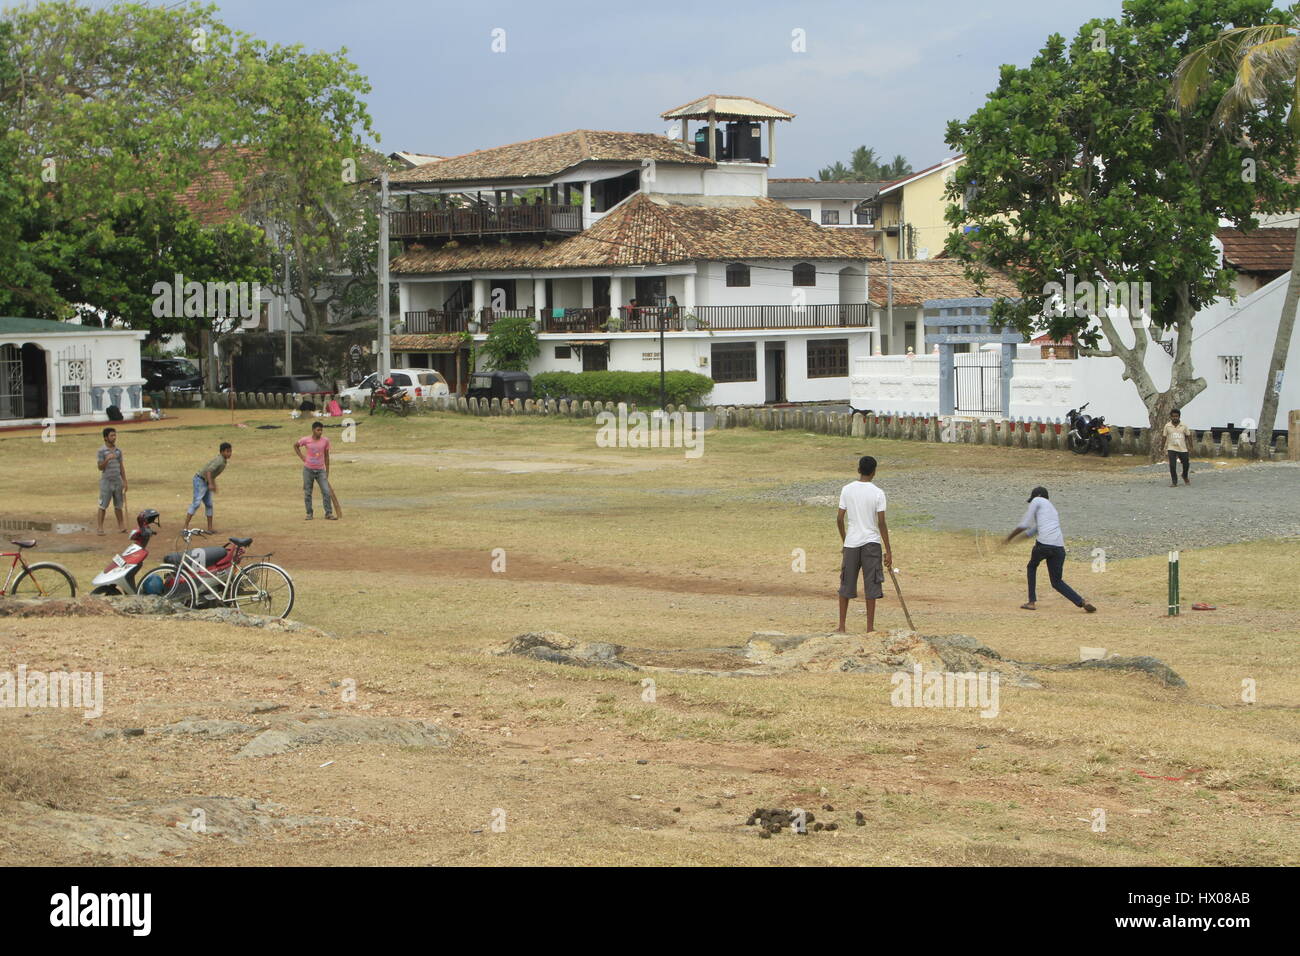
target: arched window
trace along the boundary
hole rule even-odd
[[[726,268],[726,286],[731,287],[750,287],[750,270],[748,266],[742,263],[731,263]]]
[[[806,286],[811,287],[816,285],[816,271],[814,265],[810,263],[805,262],[796,264],[793,268],[793,286]]]

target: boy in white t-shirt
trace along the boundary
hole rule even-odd
[[[875,601],[883,597],[884,561],[893,566],[886,516],[886,496],[873,482],[877,467],[876,458],[863,455],[858,464],[859,479],[842,487],[840,496],[837,523],[842,543],[842,564],[839,597],[839,625],[836,633],[846,633],[846,619],[849,602],[857,596],[857,580],[859,573],[863,576],[868,632],[874,630]]]

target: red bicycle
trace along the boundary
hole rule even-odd
[[[76,581],[67,569],[56,563],[42,562],[28,565],[22,551],[35,546],[37,542],[32,539],[21,540],[14,539],[10,542],[18,547],[19,551],[0,553],[0,558],[12,556],[13,560],[7,573],[4,585],[0,589],[0,596],[9,596],[21,598],[76,597]],[[14,572],[20,564],[23,570],[15,576]]]

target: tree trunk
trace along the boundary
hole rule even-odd
[[[1280,398],[1280,382],[1275,390],[1275,381],[1285,368],[1296,317],[1297,306],[1300,301],[1300,240],[1294,246],[1291,274],[1276,335],[1274,349],[1264,384],[1264,395],[1255,446],[1255,457],[1269,457],[1273,434]]]
[[[1124,365],[1123,379],[1133,382],[1148,412],[1150,432],[1149,457],[1153,463],[1163,456],[1163,445],[1160,436],[1173,408],[1181,408],[1207,387],[1206,380],[1195,377],[1191,359],[1192,323],[1195,315],[1185,288],[1180,291],[1174,326],[1177,336],[1169,386],[1164,392],[1158,389],[1145,366],[1146,351],[1151,339],[1149,327],[1144,325],[1134,328],[1134,344],[1128,347],[1121,341],[1114,323],[1104,309],[1097,317],[1110,348],[1106,349],[1081,348],[1079,354],[1088,357],[1119,357]]]

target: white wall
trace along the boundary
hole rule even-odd
[[[765,343],[784,344],[785,358],[786,399],[791,402],[848,401],[850,377],[809,378],[807,374],[807,344],[812,339],[847,338],[849,342],[849,369],[853,369],[855,360],[868,355],[871,334],[864,332],[840,333],[774,332],[760,335],[680,332],[665,335],[665,366],[667,370],[683,370],[711,376],[712,345],[717,342],[756,342],[757,378],[753,382],[717,383],[705,402],[709,404],[755,405],[764,403],[766,396]],[[613,370],[658,372],[659,340],[657,336],[622,333],[609,338],[609,368]],[[530,366],[530,374],[557,371],[581,372],[583,364],[575,348],[568,359],[554,358],[555,346],[581,341],[583,337],[559,334],[543,334],[540,338],[541,354]]]
[[[935,415],[939,414],[939,360],[937,356],[859,355],[852,364],[850,403],[854,409],[895,412],[908,414]]]
[[[644,190],[649,193],[677,195],[737,196],[758,197],[767,195],[767,165],[722,163],[717,169],[694,167],[674,167],[656,163],[654,181],[642,180]]]
[[[811,287],[796,287],[793,283],[793,267],[798,263],[790,260],[745,260],[750,267],[750,285],[746,287],[727,287],[726,282],[726,262],[701,262],[697,285],[697,305],[791,305],[795,291],[805,293],[804,305],[835,304],[841,301],[839,274],[844,267],[865,268],[865,263],[857,260],[809,260],[816,270],[816,285]],[[864,301],[862,296],[849,301]],[[865,282],[859,276],[857,282]]]

